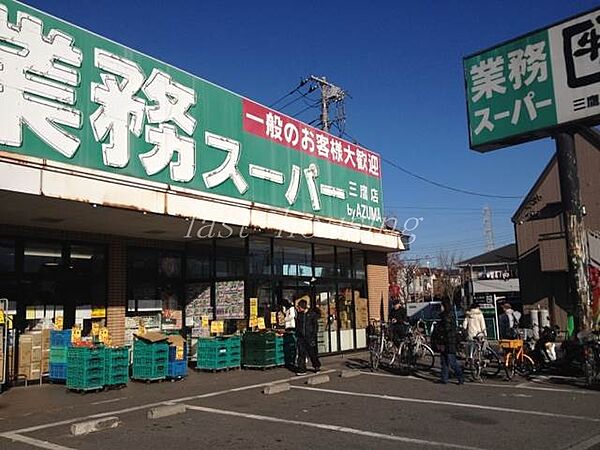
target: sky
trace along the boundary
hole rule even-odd
[[[25,3],[173,65],[265,105],[271,105],[298,85],[299,80],[309,75],[323,76],[351,94],[346,103],[346,132],[363,145],[411,171],[436,182],[484,194],[524,197],[554,153],[554,143],[550,138],[482,154],[469,149],[466,106],[462,64],[463,57],[598,6],[597,2],[585,0],[495,1],[440,0],[436,1],[312,1],[292,2],[264,0],[260,2],[236,1],[78,0],[24,0]],[[434,261],[441,250],[455,255],[459,260],[484,252],[483,207],[491,207],[496,247],[515,241],[510,218],[522,200],[487,198],[456,193],[427,184],[384,162],[382,170],[386,214],[397,217],[399,225],[414,228],[414,241],[405,257]],[[292,115],[306,108],[297,93],[276,104],[281,108],[295,98],[299,99],[281,111]],[[318,117],[318,109],[309,109],[297,117],[308,122]]]

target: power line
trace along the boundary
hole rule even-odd
[[[393,167],[414,178],[418,179],[424,182],[446,190],[467,195],[489,198],[506,199],[522,199],[522,196],[513,196],[505,195],[487,194],[454,187],[440,182],[435,181],[420,175],[407,169],[395,162],[382,157],[382,160]],[[347,133],[343,132],[344,135],[359,145],[362,145],[353,137]]]

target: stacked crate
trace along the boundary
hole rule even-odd
[[[52,382],[65,382],[67,378],[67,351],[71,344],[71,329],[67,330],[51,330],[50,335],[49,370],[49,380]]]
[[[105,383],[105,363],[104,348],[94,347],[69,347],[67,350],[67,375],[66,384],[68,389],[81,391],[94,390],[103,388]]]
[[[136,338],[134,342],[133,351],[133,369],[132,378],[136,380],[149,381],[162,380],[166,378],[167,374],[168,365],[169,347],[167,341],[152,342],[146,341],[142,339]]]
[[[167,373],[167,378],[172,379],[170,380],[183,378],[187,376],[187,360],[188,354],[187,347],[187,343],[183,342],[183,353],[180,355],[178,355],[177,346],[169,345],[169,353]]]
[[[104,351],[105,363],[105,379],[104,384],[108,387],[113,387],[126,385],[129,379],[129,347],[106,347]]]
[[[272,332],[248,332],[244,334],[243,343],[243,351],[242,366],[250,368],[268,368],[283,364],[283,342],[281,339],[281,349],[280,347],[281,356],[277,352],[277,346],[278,338],[276,334]]]
[[[241,341],[239,336],[234,336],[214,337],[202,337],[198,338],[197,351],[197,369],[204,370],[210,370],[214,371],[219,370],[239,368],[241,364]]]

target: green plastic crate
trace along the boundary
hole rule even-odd
[[[168,363],[166,360],[164,363],[153,365],[137,364],[136,365],[134,361],[133,369],[132,378],[138,380],[157,380],[166,378],[167,374]]]
[[[168,343],[166,341],[164,342],[148,343],[140,339],[135,339],[133,347],[133,352],[134,358],[137,356],[147,357],[164,355],[168,357],[169,349]]]
[[[129,347],[116,347],[112,348],[108,346],[105,350],[105,358],[106,362],[114,362],[129,361]]]
[[[52,363],[56,363],[60,364],[67,363],[67,347],[52,347],[50,348],[49,357],[49,362]]]
[[[129,380],[129,373],[127,372],[125,373],[114,373],[109,375],[108,372],[105,376],[105,379],[104,384],[107,386],[114,386],[127,384]]]

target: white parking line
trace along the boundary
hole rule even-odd
[[[571,393],[583,395],[599,395],[599,392],[580,389],[581,390],[574,389],[556,388],[536,386],[531,386],[530,382],[524,382],[516,385],[512,384],[500,384],[483,382],[485,383],[469,383],[468,386],[481,387],[486,387],[510,389],[522,389],[554,392]],[[407,379],[427,382],[431,382],[430,380],[412,376],[402,376],[390,374],[376,373],[368,371],[361,371],[361,373],[372,376],[393,378],[401,380]]]
[[[430,446],[468,450],[483,450],[479,448],[455,444],[433,441],[412,438],[394,435],[390,435],[352,428],[335,425],[284,419],[276,417],[266,416],[211,408],[198,406],[186,405],[187,409],[215,414],[238,417],[255,420],[295,425],[343,433],[399,442],[414,444],[424,446]]]
[[[413,403],[430,404],[466,408],[518,414],[542,416],[563,419],[577,420],[600,423],[600,418],[596,418],[584,416],[569,415],[531,410],[524,410],[501,407],[479,405],[475,404],[453,402],[403,397],[399,397],[386,395],[334,390],[330,389],[316,388],[297,386],[292,386],[292,389],[297,389],[342,395],[370,398],[376,398],[386,400]]]
[[[99,405],[103,404],[114,403],[123,400],[127,399],[129,397],[122,397],[120,398],[112,399],[94,402],[90,403],[93,405]]]
[[[281,379],[269,381],[257,384],[244,386],[213,392],[191,396],[165,400],[117,410],[94,414],[83,417],[78,417],[70,419],[23,428],[19,429],[0,432],[0,437],[5,437],[10,434],[14,434],[27,433],[63,425],[68,425],[74,422],[133,412],[158,406],[217,396],[247,390],[264,387],[270,384],[282,382],[286,382],[303,379],[314,376],[312,373],[307,375],[289,377]],[[335,368],[328,370],[323,370],[320,374],[327,374],[336,372]]]
[[[30,445],[36,447],[48,450],[75,450],[75,449],[68,447],[63,446],[46,441],[40,440],[25,436],[13,433],[4,433],[2,437],[15,441]]]
[[[598,448],[596,447],[600,442],[600,433],[599,435],[593,436],[593,437],[569,447],[565,450],[586,450],[594,448]]]

